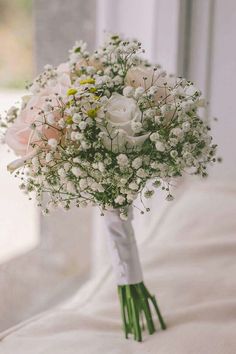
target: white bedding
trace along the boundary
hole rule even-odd
[[[193,184],[162,212],[162,217],[146,230],[146,239],[139,248],[146,285],[156,296],[168,327],[164,332],[159,331],[152,336],[144,335],[144,343],[137,343],[131,339],[125,340],[122,333],[119,307],[113,275],[110,266],[106,266],[72,298],[60,306],[16,326],[1,334],[0,354],[113,354],[149,354],[236,354],[236,348],[236,185],[206,182]],[[152,210],[153,220],[157,211]]]

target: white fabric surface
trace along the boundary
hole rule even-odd
[[[139,247],[145,282],[148,287],[156,296],[168,327],[164,332],[159,331],[151,336],[144,336],[144,343],[139,343],[124,339],[121,329],[121,321],[114,277],[109,265],[63,305],[29,320],[1,334],[0,354],[93,354],[97,353],[122,354],[156,353],[165,354],[236,354],[236,348],[236,235],[236,184],[224,184],[206,182],[192,185],[164,210],[158,222],[153,225],[152,230],[147,228],[146,239]],[[153,210],[153,216],[159,211]]]
[[[80,209],[76,208],[66,212],[59,210],[50,215],[51,223],[44,221],[41,231],[40,243],[37,247],[0,265],[0,332],[14,325],[54,306],[75,292],[87,278],[90,270],[91,256],[90,244],[92,211],[90,208]],[[71,230],[71,222],[76,218],[77,225]],[[0,223],[0,236],[4,229]],[[62,225],[67,232],[61,232]],[[23,219],[24,225],[27,229],[27,224]],[[15,234],[16,239],[22,235]],[[30,217],[30,213],[26,216]]]

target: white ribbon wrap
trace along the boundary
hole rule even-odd
[[[133,217],[132,208],[130,208],[128,220],[126,221],[121,220],[118,211],[109,211],[105,212],[104,220],[105,224],[106,231],[108,238],[108,246],[110,251],[112,264],[115,274],[118,285],[126,285],[135,284],[139,283],[143,281],[143,277],[138,252],[137,246],[131,221]]]

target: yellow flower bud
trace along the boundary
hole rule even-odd
[[[92,86],[89,90],[90,93],[94,93],[97,92],[97,88],[93,87]]]
[[[92,78],[87,78],[89,79],[81,80],[80,83],[81,85],[86,84],[94,84],[95,82],[96,81]]]
[[[77,93],[77,89],[71,88],[69,90],[68,88],[67,95],[67,96],[74,95]]]

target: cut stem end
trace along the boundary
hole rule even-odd
[[[161,329],[165,331],[166,326],[156,301],[155,296],[151,295],[145,286],[143,282],[137,284],[127,285],[118,285],[118,291],[121,307],[121,311],[123,323],[124,333],[125,331],[125,337],[128,338],[129,334],[133,334],[135,340],[141,342],[142,340],[142,332],[145,328],[145,320],[149,334],[153,334],[156,330],[155,328],[150,307],[151,303],[158,317],[160,324]]]

